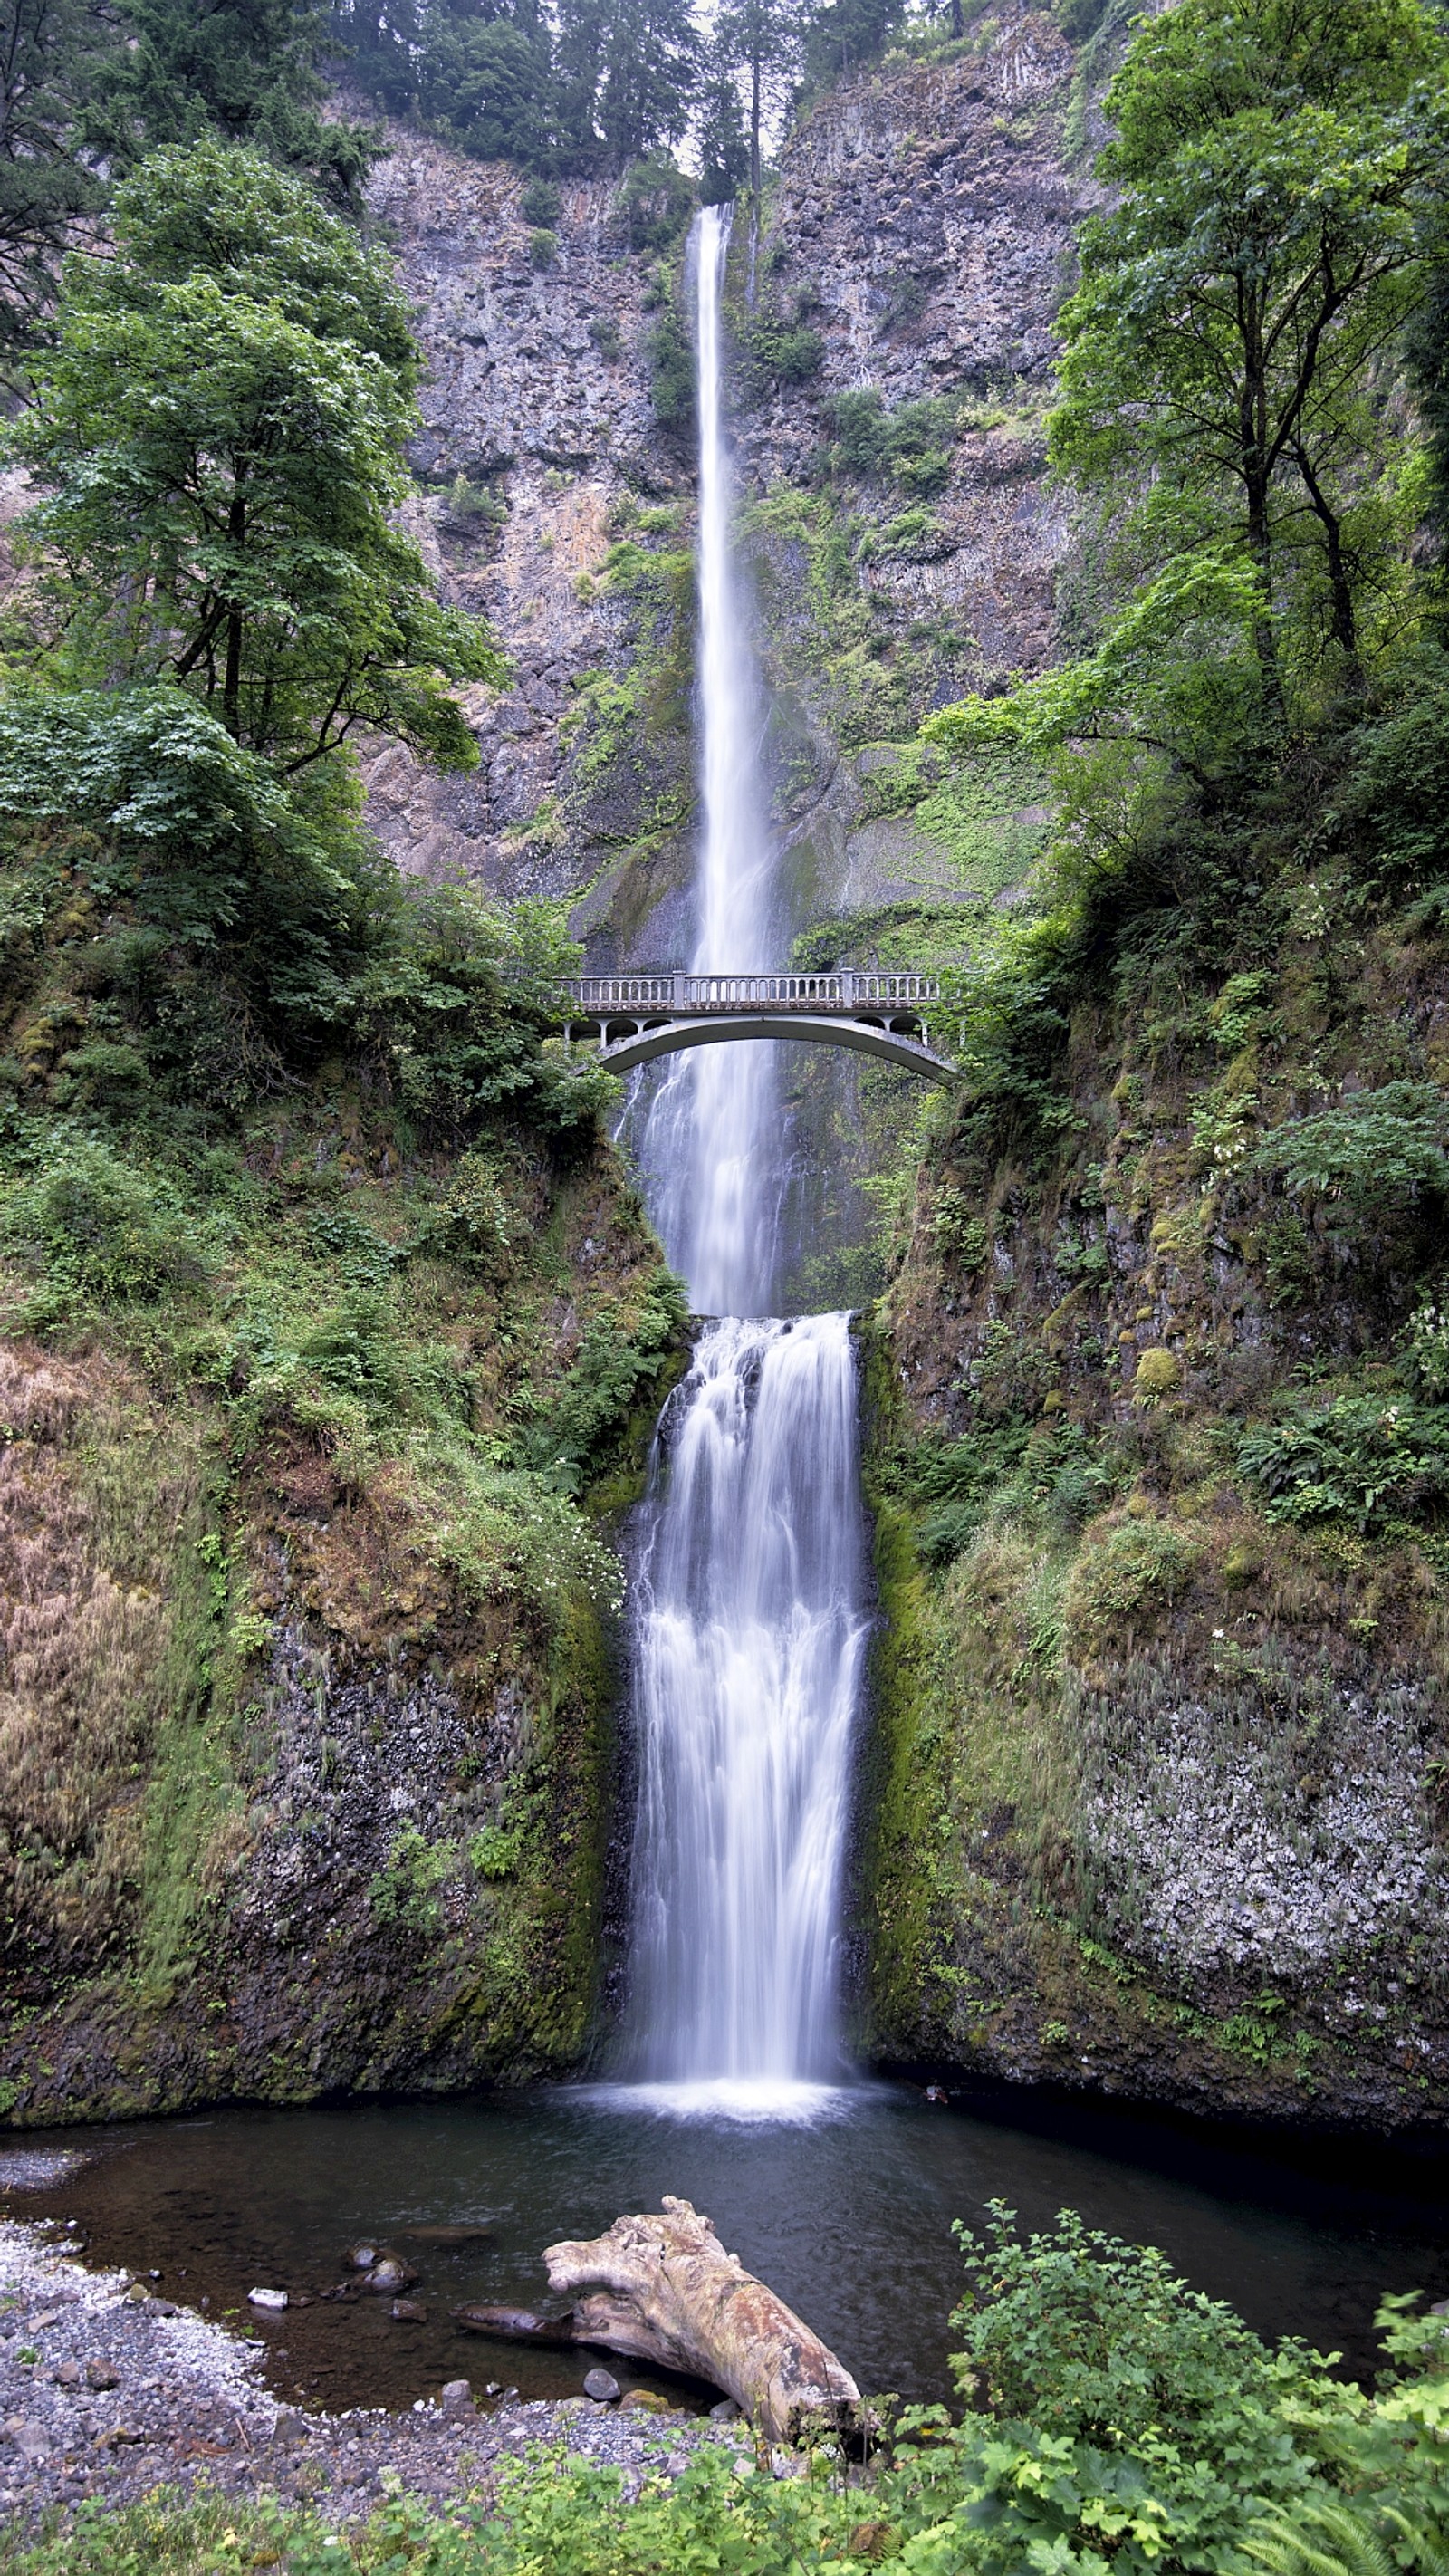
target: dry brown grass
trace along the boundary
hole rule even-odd
[[[97,1457],[112,1449],[132,1404],[132,1392],[104,1362],[64,1361],[14,1345],[0,1346],[0,1420],[10,1435],[0,1453],[0,1893],[13,1980],[28,1969],[90,1966],[112,1946],[124,1922],[140,1873],[146,1754],[156,1722],[170,1632],[170,1612],[160,1583],[108,1564],[94,1488]],[[173,1517],[157,1494],[137,1535],[143,1560]]]

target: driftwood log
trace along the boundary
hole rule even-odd
[[[850,2435],[861,2423],[860,2391],[840,2362],[785,2303],[741,2266],[688,2201],[665,2195],[661,2215],[624,2215],[598,2240],[554,2244],[544,2255],[551,2290],[575,2297],[574,2326],[577,2339],[704,2379],[726,2391],[768,2440],[791,2443],[824,2433]]]

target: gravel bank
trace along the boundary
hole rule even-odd
[[[90,2271],[66,2251],[63,2231],[0,2219],[0,2519],[93,2498],[118,2505],[166,2485],[185,2491],[200,2481],[227,2491],[313,2502],[339,2525],[365,2517],[397,2478],[407,2490],[439,2502],[486,2487],[490,2467],[540,2440],[561,2440],[584,2459],[621,2465],[633,2479],[647,2468],[677,2473],[701,2441],[729,2439],[727,2429],[689,2414],[595,2404],[587,2398],[474,2406],[436,2397],[404,2413],[360,2409],[333,2415],[286,2406],[260,2384],[260,2358],[241,2338],[118,2271]]]

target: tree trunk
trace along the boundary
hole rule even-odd
[[[794,2443],[815,2434],[842,2435],[857,2429],[861,2420],[860,2391],[841,2363],[774,2293],[747,2273],[688,2202],[665,2195],[661,2215],[622,2215],[600,2240],[558,2243],[544,2252],[553,2292],[576,2296],[575,2325],[579,2339],[708,2380],[732,2396],[767,2439]]]
[[[226,622],[226,652],[223,688],[223,721],[234,739],[241,738],[240,704],[243,616],[240,605],[234,602],[229,607]],[[246,536],[246,502],[244,494],[238,489],[233,493],[228,516],[228,537],[239,551],[244,545]]]
[[[1359,657],[1352,587],[1343,544],[1342,523],[1321,486],[1303,446],[1295,445],[1293,455],[1314,511],[1324,531],[1325,550],[1332,605],[1332,632],[1343,658],[1345,686],[1351,694],[1362,693],[1365,679]]]

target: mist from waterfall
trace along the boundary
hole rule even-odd
[[[774,1045],[753,1041],[704,1047],[678,1057],[650,1112],[642,1155],[665,1248],[706,1316],[690,1372],[667,1403],[655,1441],[634,1586],[633,1672],[640,1774],[633,1857],[629,2068],[671,2108],[770,2117],[810,2112],[845,2069],[839,2019],[839,1930],[852,1738],[867,1627],[853,1356],[847,1315],[771,1320],[786,1167]],[[762,776],[765,708],[731,536],[731,473],[723,418],[721,321],[731,213],[711,207],[698,216],[692,245],[698,362],[700,847],[695,971],[766,970],[782,933]]]

